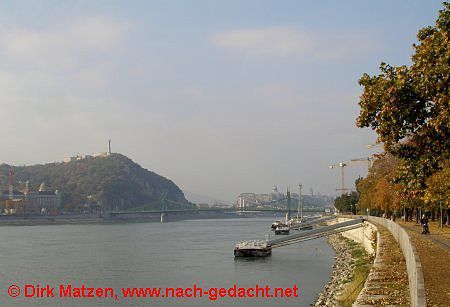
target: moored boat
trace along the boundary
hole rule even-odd
[[[282,224],[284,225],[279,225],[275,230],[275,235],[288,235],[290,230],[290,227],[288,225]]]
[[[291,229],[302,230],[309,230],[313,229],[313,225],[309,222],[307,222],[304,220],[296,218],[289,221],[288,220],[287,226],[288,224]]]
[[[236,244],[234,251],[234,256],[237,257],[263,257],[270,256],[271,254],[271,246],[266,243],[268,242],[261,240],[250,240],[248,241],[243,241]]]
[[[275,230],[278,226],[283,224],[280,220],[276,220],[276,221],[272,223],[271,228],[273,230]]]

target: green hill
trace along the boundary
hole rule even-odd
[[[57,190],[61,193],[63,207],[67,210],[74,209],[88,201],[93,202],[99,202],[106,208],[117,208],[121,210],[126,210],[138,207],[142,209],[160,209],[162,196],[167,192],[167,199],[171,200],[169,208],[189,208],[193,206],[186,199],[181,189],[170,180],[155,173],[145,169],[124,155],[114,153],[109,156],[96,158],[90,157],[65,163],[51,163],[43,165],[21,166],[13,166],[15,189],[19,190],[25,186],[25,182],[29,180],[32,189],[37,190],[41,182],[45,182],[50,189]],[[8,165],[2,164],[0,168],[0,183],[4,190],[7,190]]]

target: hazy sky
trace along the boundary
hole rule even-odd
[[[241,192],[268,192],[274,184],[283,187],[300,183],[321,193],[333,194],[339,183],[339,171],[327,169],[328,164],[371,155],[366,145],[375,141],[372,131],[355,128],[354,124],[358,111],[358,96],[362,92],[356,81],[364,72],[375,73],[381,61],[393,64],[408,64],[418,28],[434,24],[441,1],[242,1],[13,1],[0,1],[0,121],[1,137],[0,163],[29,164],[60,161],[67,155],[106,151],[108,137],[112,139],[112,150],[128,156],[141,165],[171,179],[184,190],[225,200],[232,200]],[[348,187],[358,174],[364,175],[367,167],[363,165],[346,168]]]

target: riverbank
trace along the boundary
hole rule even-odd
[[[341,235],[329,235],[328,242],[336,252],[335,262],[332,271],[330,280],[323,289],[312,306],[350,306],[355,300],[361,290],[368,275],[374,259],[366,253],[362,246],[350,240],[345,238]]]
[[[100,224],[123,223],[136,223],[157,222],[161,222],[161,215],[158,213],[153,213],[151,214],[140,214],[118,215],[118,216],[106,214],[104,216],[94,215],[79,215],[75,214],[71,215],[45,216],[12,216],[4,215],[0,216],[0,226],[25,226],[48,225],[81,224]],[[164,221],[167,222],[187,220],[206,219],[234,219],[271,216],[273,215],[251,214],[242,214],[244,215],[210,212],[201,212],[197,213],[174,213],[166,214]]]

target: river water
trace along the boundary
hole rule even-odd
[[[145,305],[162,306],[308,306],[328,280],[335,254],[323,238],[294,245],[274,249],[270,257],[250,260],[234,260],[233,251],[235,243],[244,239],[264,239],[264,234],[270,233],[269,228],[272,218],[242,218],[238,219],[213,219],[181,221],[164,223],[137,223],[74,225],[8,226],[0,227],[0,305],[9,306],[35,305],[40,306],[141,306]],[[275,287],[291,287],[296,283],[300,294],[298,298],[222,298],[212,301],[206,296],[199,298],[122,298],[121,287],[192,287],[193,283],[204,289],[215,287],[231,288],[235,283],[239,287],[255,287],[255,285]],[[74,287],[113,287],[120,298],[59,298],[59,284],[70,284]],[[55,287],[55,298],[24,298],[24,284]],[[15,283],[22,291],[16,299],[8,297],[8,287]]]

